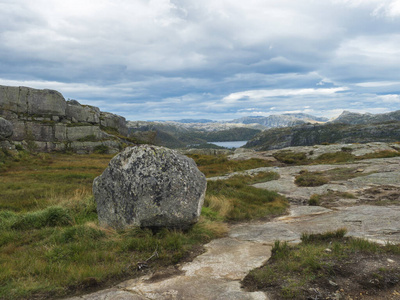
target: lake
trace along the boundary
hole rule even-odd
[[[238,148],[245,145],[248,142],[246,141],[230,141],[226,142],[208,142],[211,144],[215,144],[215,145],[227,148]]]

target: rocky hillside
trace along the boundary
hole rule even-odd
[[[310,124],[292,127],[271,129],[262,132],[246,144],[245,148],[253,148],[257,150],[269,150],[295,146],[309,146],[318,144],[333,143],[356,143],[379,142],[396,142],[400,141],[400,122],[387,122],[389,123],[353,125],[338,123],[316,124]]]
[[[360,124],[372,124],[389,122],[394,121],[400,121],[400,110],[395,111],[387,113],[379,114],[373,114],[367,113],[363,114],[350,112],[349,111],[345,111],[338,117],[331,122],[334,123],[339,123],[355,125]]]
[[[80,153],[92,152],[97,149],[106,152],[118,152],[123,143],[130,143],[126,137],[128,133],[125,118],[117,115],[101,111],[96,107],[81,104],[74,100],[66,101],[59,92],[46,89],[42,90],[25,87],[0,86],[0,115],[3,119],[4,128],[8,128],[8,133],[1,138],[3,146],[11,148],[17,145],[39,151],[62,151],[69,150]]]

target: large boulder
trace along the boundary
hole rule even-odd
[[[68,100],[67,103],[66,112],[66,116],[74,121],[74,122],[85,123],[100,124],[100,112],[99,108],[93,106],[85,105],[81,105],[78,101],[74,100]]]
[[[124,136],[128,136],[128,129],[126,120],[124,117],[114,114],[106,112],[100,112],[100,125],[105,128],[108,129],[115,131]]]
[[[10,137],[13,133],[13,127],[12,123],[3,118],[0,117],[0,139],[2,139]]]
[[[162,227],[186,229],[198,221],[203,203],[206,189],[206,178],[198,169],[193,160],[173,150],[161,147],[143,145],[128,148],[112,159],[105,171],[99,177],[95,178],[93,185],[93,191],[97,207],[99,222],[101,226],[108,226],[119,229],[131,226],[150,227]]]

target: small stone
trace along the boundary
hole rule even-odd
[[[390,263],[394,263],[395,261],[391,259],[388,258],[387,261]]]
[[[329,284],[333,286],[337,286],[338,285],[334,282],[330,280],[329,279]]]
[[[328,253],[331,253],[332,251],[332,250],[328,248],[327,247],[324,251]]]

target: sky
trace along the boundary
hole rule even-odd
[[[267,116],[273,114],[301,112],[330,118],[338,116],[342,111],[382,113],[400,109],[400,0],[127,0],[0,0],[0,85],[21,86],[59,90],[67,100],[74,99],[83,104],[94,105],[103,110],[121,115],[130,120],[175,120],[184,118],[222,120],[227,120],[248,116]]]

